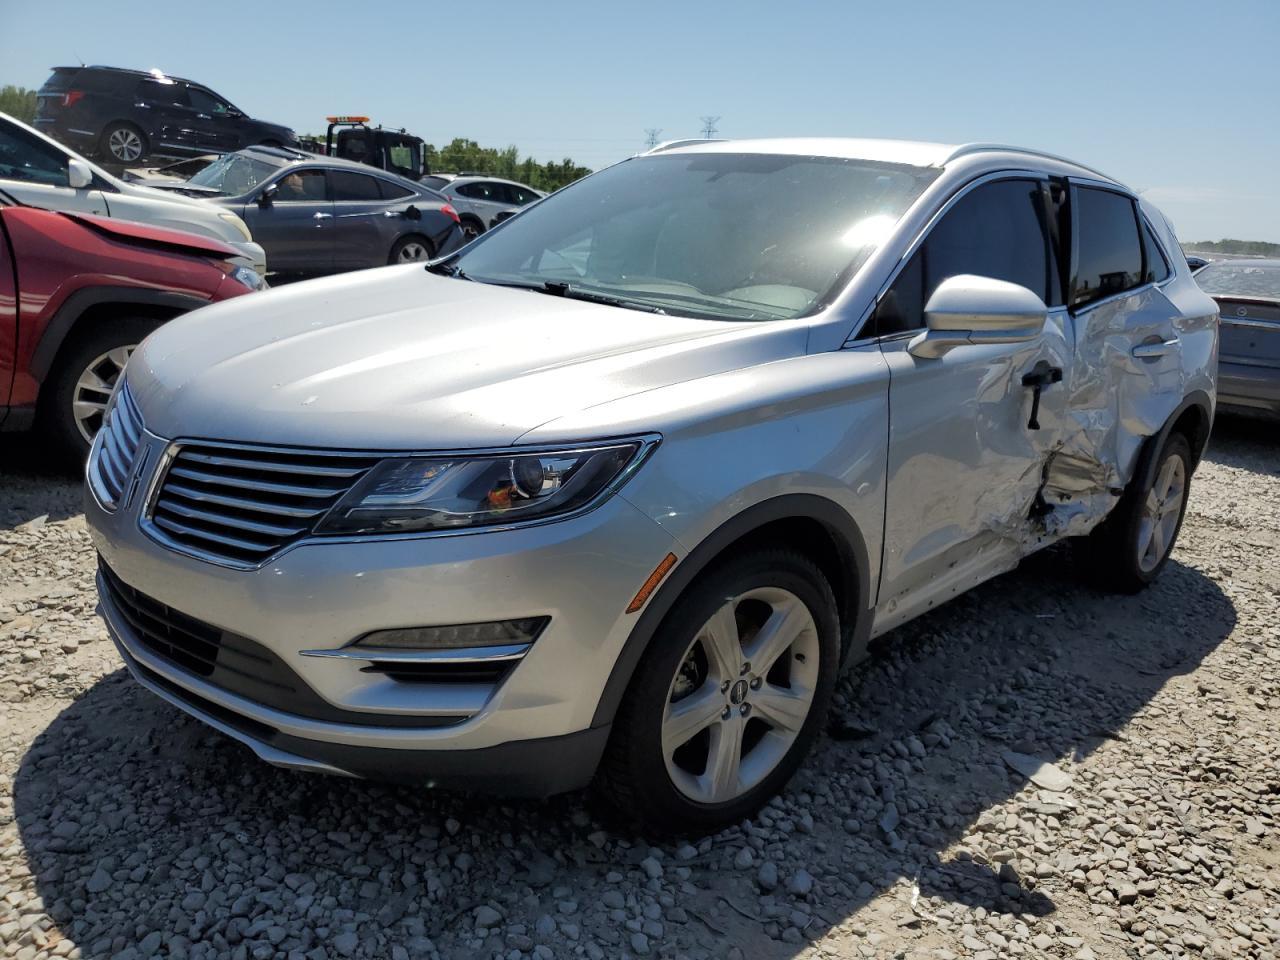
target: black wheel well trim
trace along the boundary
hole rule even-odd
[[[51,369],[60,349],[77,327],[81,320],[95,308],[106,305],[125,307],[145,307],[153,310],[160,309],[175,315],[206,305],[208,301],[196,296],[169,291],[113,286],[84,287],[72,293],[59,307],[41,335],[32,357],[31,368],[37,381],[43,382]]]
[[[618,657],[601,694],[590,726],[598,727],[612,722],[641,658],[678,599],[697,578],[734,545],[770,527],[790,521],[820,524],[831,539],[846,582],[831,587],[843,601],[840,616],[843,651],[841,669],[865,655],[871,632],[873,611],[870,594],[870,567],[865,540],[852,516],[836,502],[815,494],[785,494],[761,502],[737,514],[713,531],[679,562],[641,612]]]
[[[1131,483],[1137,481],[1137,489],[1143,489],[1153,481],[1159,458],[1167,439],[1188,412],[1195,411],[1199,419],[1199,435],[1186,437],[1192,453],[1192,472],[1196,468],[1207,445],[1213,422],[1213,404],[1208,394],[1203,391],[1197,390],[1187,395],[1179,405],[1167,418],[1160,431],[1148,437],[1141,448]]]

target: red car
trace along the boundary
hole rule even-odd
[[[224,243],[197,235],[96,216],[60,213],[24,206],[0,191],[0,432],[38,427],[61,453],[84,460],[114,385],[132,350],[156,327],[175,316],[208,303],[247,293],[263,285],[257,273],[233,262],[239,252]]]

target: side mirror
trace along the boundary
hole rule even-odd
[[[264,187],[258,196],[257,201],[258,205],[262,208],[270,207],[274,198],[278,191],[278,185],[274,182]]]
[[[79,159],[71,158],[68,162],[67,172],[68,176],[68,185],[74,189],[84,189],[91,185],[93,178],[92,171],[87,163]]]
[[[413,205],[411,205],[403,211],[403,216],[410,220],[417,221],[421,220],[422,215],[420,209]]]
[[[958,275],[943,281],[933,293],[925,307],[927,331],[916,336],[907,346],[913,357],[938,358],[955,347],[972,344],[995,344],[1024,342],[1036,339],[1043,329],[1049,311],[1040,296],[1023,286],[1001,280],[973,275]]]

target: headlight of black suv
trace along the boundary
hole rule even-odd
[[[322,534],[368,534],[446,530],[510,524],[562,516],[590,507],[632,472],[656,444],[651,438],[545,452],[487,454],[471,456],[387,459],[378,464],[336,504],[315,532]]]

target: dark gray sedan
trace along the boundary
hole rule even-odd
[[[1195,273],[1194,280],[1218,303],[1220,311],[1220,352],[1218,392],[1219,409],[1223,411],[1280,418],[1280,259],[1237,259],[1212,261]]]
[[[357,163],[282,148],[252,147],[222,156],[189,180],[169,188],[228,207],[246,222],[255,240],[265,249],[271,274],[320,275],[401,262],[423,261],[452,252],[466,242],[457,213],[442,195],[424,185]]]

